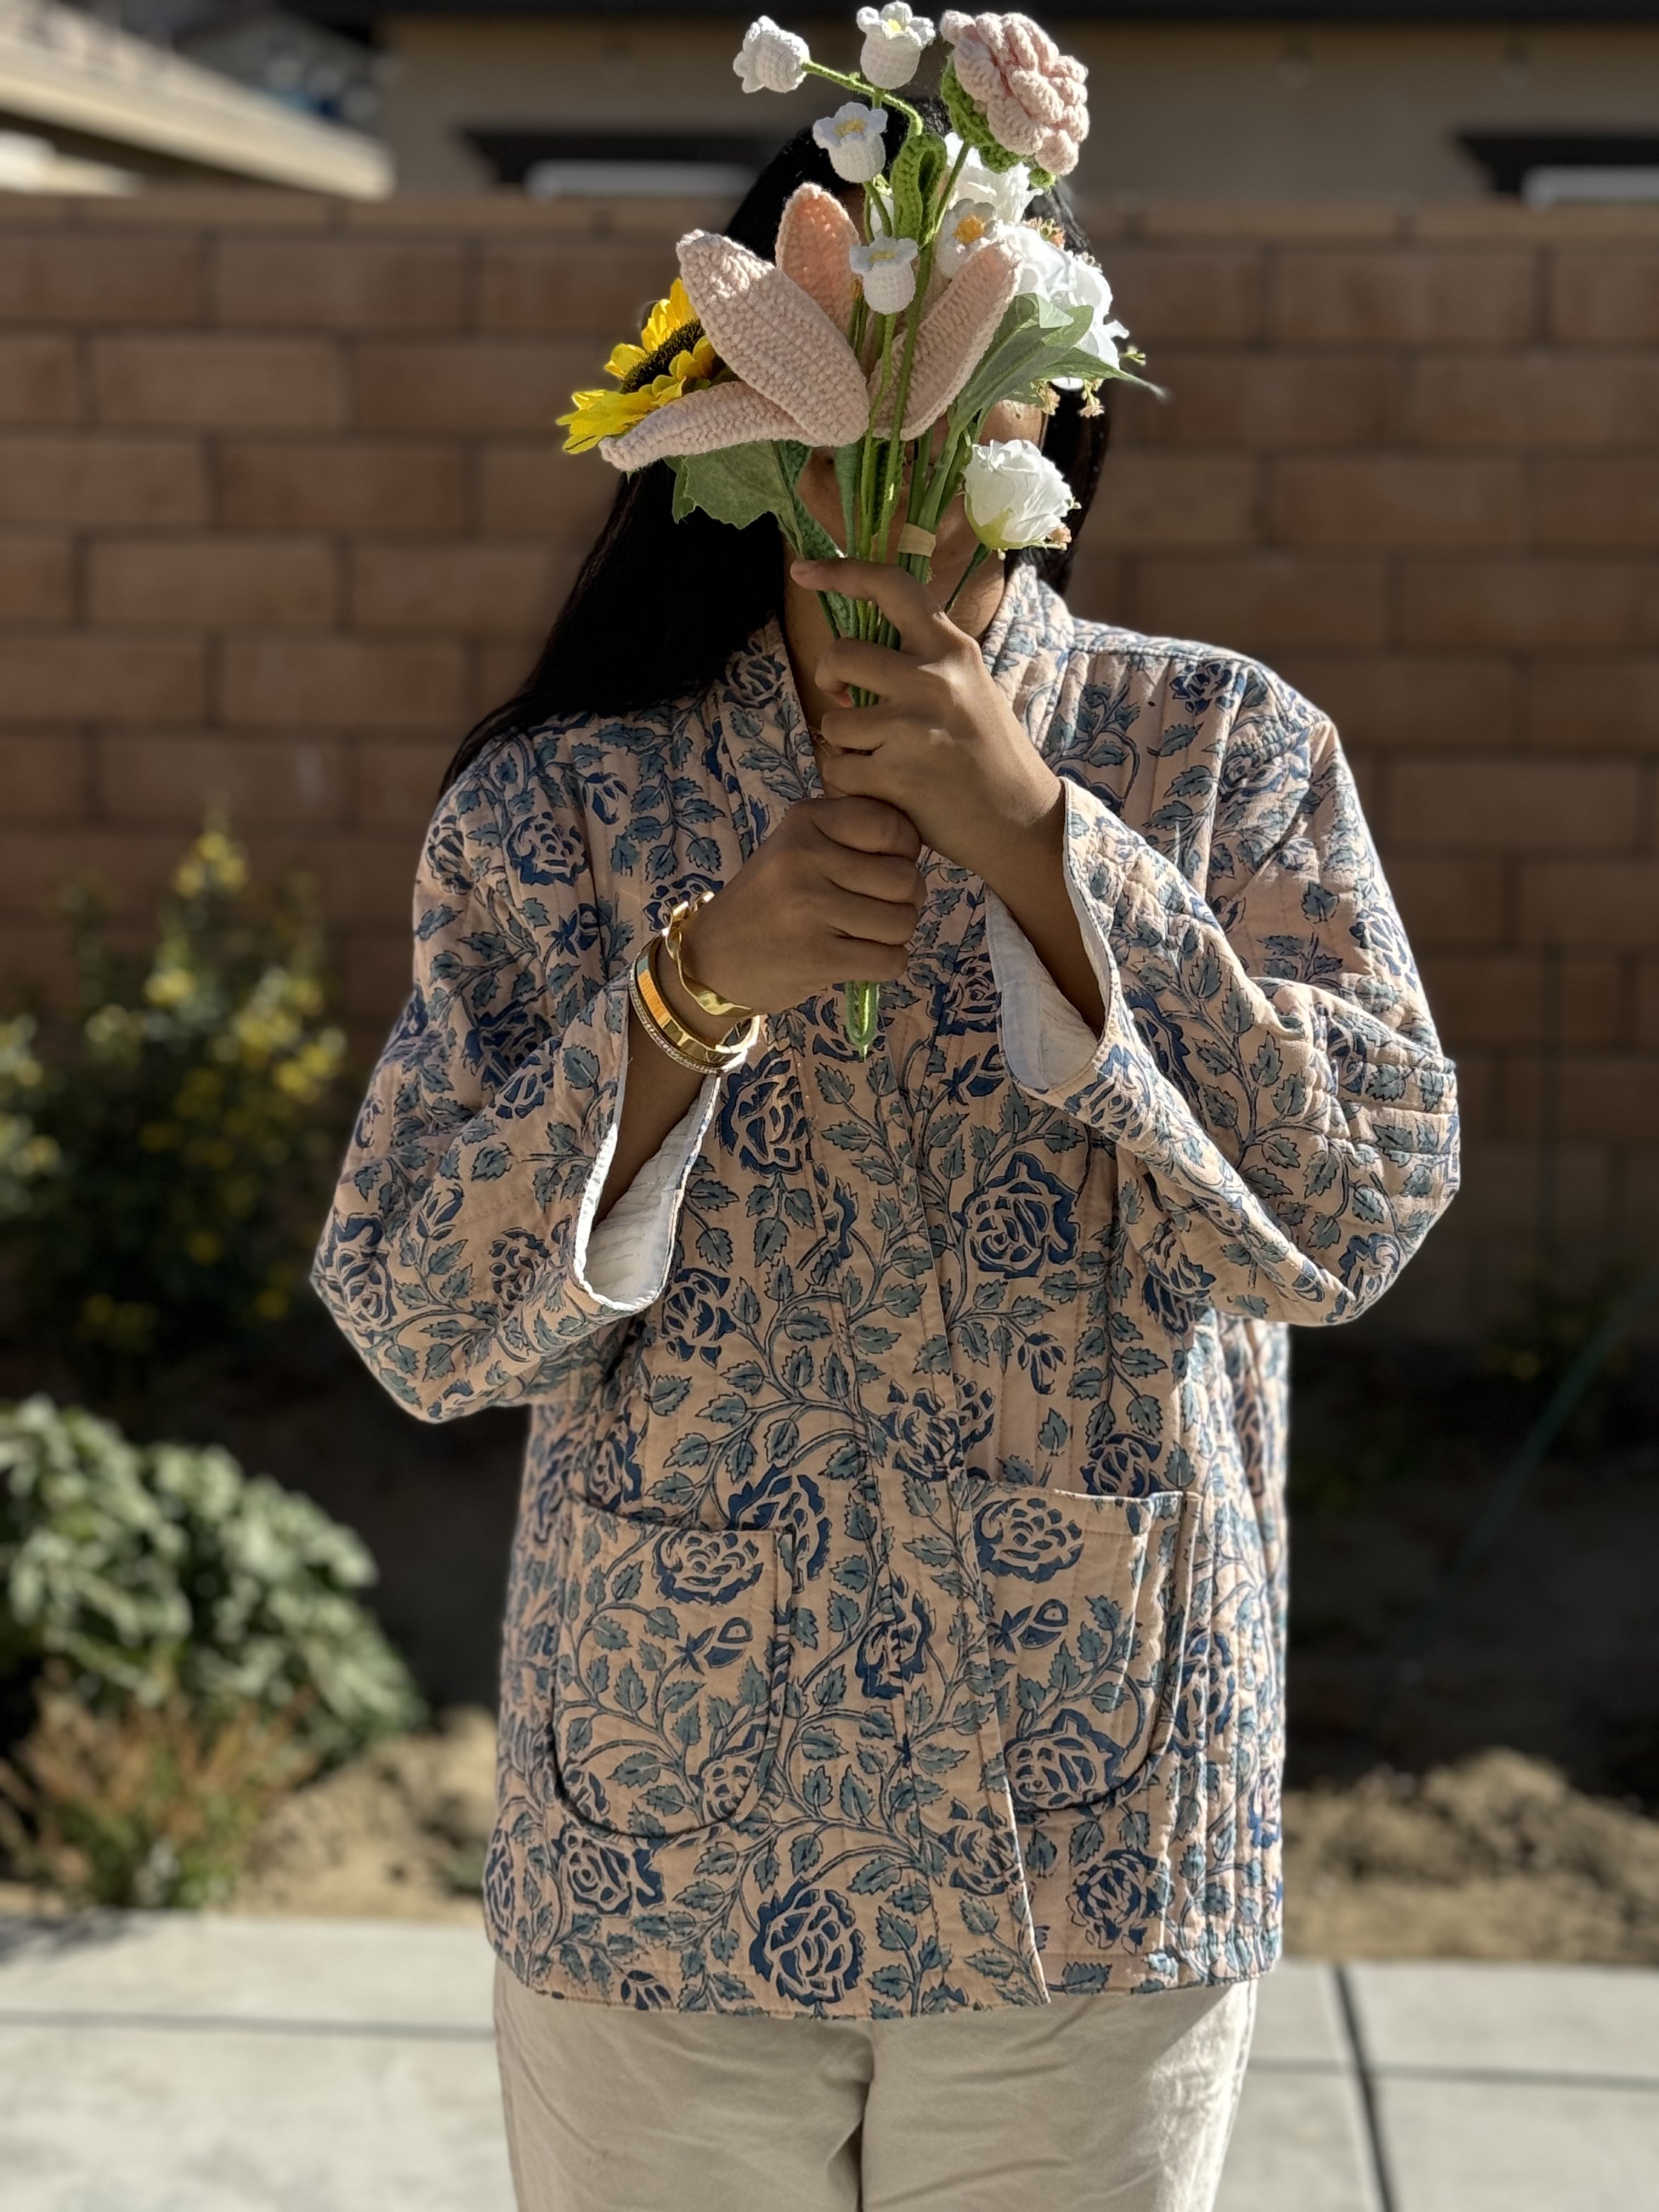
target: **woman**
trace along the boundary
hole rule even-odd
[[[503,1659],[499,1821],[486,1880],[512,2159],[526,2209],[1109,2207],[1197,2212],[1212,2201],[1249,2040],[1255,1979],[1278,1955],[1286,1322],[1340,1322],[1379,1297],[1454,1191],[1455,1091],[1331,725],[1269,672],[1234,654],[1073,620],[1060,598],[1068,552],[981,566],[944,614],[975,542],[958,509],[945,520],[927,589],[898,569],[787,563],[773,526],[672,521],[661,465],[629,482],[524,690],[464,744],[433,823],[416,885],[415,989],[363,1107],[316,1280],[375,1373],[426,1419],[523,1402],[533,1410]],[[729,228],[765,253],[791,191],[833,174],[805,133],[767,169]],[[1105,435],[1066,396],[1046,437],[1086,510]],[[830,641],[817,596],[829,580],[889,613],[900,647]],[[841,985],[884,981],[882,1035],[862,1060],[842,1035]],[[629,994],[639,951],[700,892],[654,966],[666,1007]],[[824,459],[804,480],[827,528],[839,514]],[[753,1009],[761,1035],[701,1072]]]

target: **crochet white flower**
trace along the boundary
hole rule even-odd
[[[918,246],[916,240],[878,235],[866,243],[854,244],[849,252],[850,267],[861,282],[866,303],[873,312],[882,314],[896,314],[908,307],[915,294]]]
[[[886,110],[854,100],[844,104],[830,117],[821,118],[813,125],[814,140],[827,151],[836,174],[848,182],[864,184],[880,174],[886,161],[884,133],[887,120]]]
[[[1048,543],[1066,544],[1070,537],[1064,519],[1074,502],[1069,484],[1057,466],[1030,441],[1020,439],[978,445],[968,462],[963,484],[968,518],[980,542],[994,553],[1003,553]]]
[[[1034,195],[1027,163],[1017,162],[1006,171],[990,169],[976,149],[969,148],[951,187],[951,198],[989,203],[1002,223],[1018,223]],[[963,151],[963,142],[954,131],[946,131],[944,138],[951,164],[953,168]]]
[[[732,66],[741,80],[744,93],[767,90],[781,94],[796,91],[802,82],[811,51],[805,40],[778,26],[769,16],[763,15],[751,23]]]
[[[885,0],[882,7],[864,6],[859,9],[856,19],[859,28],[866,33],[860,54],[860,71],[868,81],[884,89],[896,90],[908,83],[915,73],[922,52],[936,37],[933,20],[915,15],[907,0]]]
[[[1030,226],[1017,224],[1003,234],[1006,241],[1016,250],[1022,264],[1017,293],[1044,297],[1064,307],[1090,307],[1091,323],[1078,342],[1080,349],[1096,356],[1105,370],[1119,366],[1118,340],[1127,336],[1126,325],[1111,319],[1112,294],[1109,284],[1098,267],[1058,246]],[[1054,378],[1053,381],[1060,389],[1079,389],[1083,380],[1074,378]]]
[[[938,234],[935,250],[935,268],[945,276],[953,276],[976,246],[1002,234],[1003,227],[990,203],[966,199],[954,201],[946,210]]]

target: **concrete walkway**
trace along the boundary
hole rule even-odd
[[[58,1923],[0,1919],[0,2203],[6,2212],[512,2212],[490,2038],[491,1962],[481,1936],[417,1925],[114,1914]],[[1292,1961],[1264,1984],[1256,2044],[1220,2212],[1659,2212],[1659,1972],[1419,1963],[1333,1968]]]

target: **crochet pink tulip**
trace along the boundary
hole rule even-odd
[[[678,258],[684,287],[721,362],[794,419],[809,445],[842,445],[861,436],[867,417],[863,375],[844,333],[787,266],[768,262],[721,233],[694,233],[679,241]]]
[[[1023,14],[968,14],[949,9],[941,19],[940,35],[953,49],[955,73],[964,91],[984,112],[991,131],[1000,146],[1059,177],[1075,168],[1081,143],[1087,134],[1086,67],[1061,52],[1042,27]]]
[[[841,333],[849,326],[854,298],[850,249],[860,239],[860,230],[839,196],[811,183],[798,189],[785,205],[775,249],[776,263],[821,306]]]
[[[992,241],[975,249],[926,313],[917,334],[916,359],[908,393],[902,435],[906,441],[917,438],[949,408],[978,363],[1018,289],[1023,264],[1012,247]],[[884,431],[890,427],[893,401],[890,396],[877,427]],[[878,368],[869,379],[872,400],[880,380]]]
[[[678,260],[686,292],[730,377],[664,404],[621,436],[602,441],[598,449],[617,468],[628,472],[672,455],[702,453],[763,439],[789,439],[814,447],[843,447],[863,437],[875,391],[846,336],[853,300],[850,250],[860,231],[839,198],[816,185],[805,185],[791,196],[780,226],[774,264],[721,234],[695,231],[679,241]],[[921,321],[902,434],[917,437],[950,405],[976,365],[1018,285],[1018,258],[997,244],[980,247],[939,295]]]

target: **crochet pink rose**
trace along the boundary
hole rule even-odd
[[[939,35],[952,47],[955,74],[963,88],[982,112],[999,146],[1059,177],[1075,168],[1081,143],[1087,134],[1086,67],[1060,52],[1042,27],[1020,13],[969,15],[952,9],[942,16]]]

